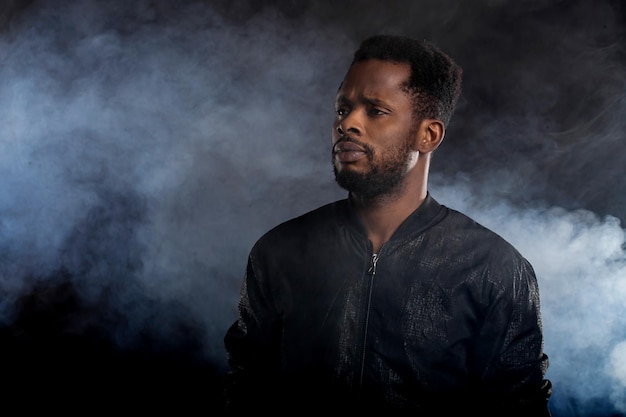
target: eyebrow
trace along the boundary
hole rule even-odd
[[[384,100],[379,99],[375,97],[361,97],[363,99],[359,101],[364,101],[369,104],[376,106],[391,107],[390,103]],[[342,104],[351,103],[354,101],[347,99],[344,95],[340,95],[336,97],[335,102],[337,104]]]

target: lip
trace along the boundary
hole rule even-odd
[[[334,149],[334,154],[337,160],[342,163],[347,163],[354,162],[366,156],[366,152],[364,148],[352,142],[345,140],[341,140],[335,144]]]

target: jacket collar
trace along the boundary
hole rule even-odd
[[[429,191],[426,197],[422,204],[403,221],[390,240],[398,240],[420,233],[429,227],[432,223],[437,221],[445,215],[444,207],[431,196]],[[355,230],[362,235],[366,235],[365,229],[358,215],[358,213],[351,199],[348,197],[346,200],[345,220],[349,227]]]

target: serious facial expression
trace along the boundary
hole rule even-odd
[[[398,191],[404,177],[415,159],[416,149],[414,142],[417,125],[413,117],[411,97],[401,88],[410,75],[410,65],[377,60],[368,60],[356,63],[349,69],[337,94],[335,103],[336,115],[333,125],[332,140],[332,159],[336,181],[341,187],[362,197],[372,198]]]

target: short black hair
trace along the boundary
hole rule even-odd
[[[428,118],[439,119],[447,125],[454,111],[461,92],[462,68],[449,56],[431,42],[402,36],[380,34],[365,38],[355,52],[351,65],[357,62],[371,59],[410,64],[411,74],[405,86],[407,91],[413,98],[414,113],[418,119]]]

